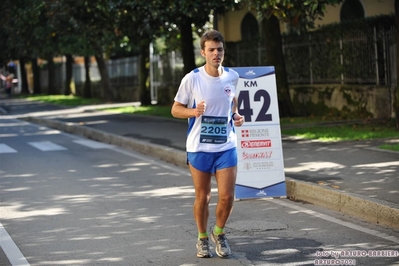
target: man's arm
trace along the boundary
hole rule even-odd
[[[237,99],[235,96],[233,99],[232,112],[234,113],[238,113],[238,110]]]
[[[205,101],[201,101],[197,106],[196,108],[187,108],[187,106],[181,103],[175,101],[171,109],[171,113],[173,117],[178,118],[187,118],[198,117],[202,115],[205,111],[206,106]]]
[[[237,98],[235,97],[233,98],[233,102],[232,109],[233,115],[232,119],[233,119],[235,127],[236,126],[241,126],[244,122],[244,118],[238,113],[238,109]]]

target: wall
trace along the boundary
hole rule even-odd
[[[368,17],[376,16],[384,14],[389,14],[394,13],[394,0],[383,0],[379,1],[375,0],[360,0],[363,6],[365,12],[365,16]],[[340,12],[342,4],[332,6],[327,6],[324,17],[315,25],[325,25],[331,23],[340,22]]]
[[[241,10],[231,11],[217,17],[217,30],[221,32],[224,36],[226,42],[234,42],[241,41],[241,23],[244,17],[247,12],[251,12],[257,18],[257,13],[253,10],[249,10],[248,7],[245,7]],[[383,14],[390,14],[394,13],[394,0],[360,0],[363,6],[365,12],[365,16],[368,17],[375,16]],[[332,23],[340,22],[340,12],[342,4],[332,6],[327,6],[324,16],[321,20],[316,20],[316,26],[320,26]],[[281,30],[285,31],[286,28],[284,24],[281,24]]]
[[[241,23],[245,15],[249,12],[251,12],[255,17],[256,18],[257,16],[256,11],[250,11],[245,6],[242,10],[238,10],[233,12],[227,12],[227,13],[223,15],[219,15],[217,18],[217,30],[221,32],[224,36],[226,42],[233,42],[240,41],[241,39]]]
[[[363,117],[378,118],[383,118],[394,117],[392,106],[392,91],[387,87],[353,85],[322,84],[318,85],[290,85],[290,95],[296,109],[303,115],[313,115],[317,116],[324,115],[339,115],[345,117],[354,117],[359,118]]]

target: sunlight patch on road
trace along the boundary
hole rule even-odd
[[[13,192],[22,191],[26,191],[32,189],[29,187],[17,187],[19,188],[15,188],[3,189],[3,191],[8,192]]]
[[[298,165],[300,166],[290,167],[285,167],[285,171],[291,172],[296,172],[309,171],[314,172],[322,170],[331,169],[342,169],[346,167],[343,165],[332,162],[309,162],[307,163],[302,163]]]
[[[6,206],[0,207],[0,211],[2,214],[2,218],[6,219],[10,219],[31,218],[41,216],[51,216],[60,215],[66,213],[65,209],[63,208],[51,208],[32,210],[26,210],[26,206],[27,205],[14,203],[13,206]]]
[[[137,192],[133,192],[132,195],[135,196],[149,196],[153,197],[166,196],[182,196],[186,194],[190,196],[194,195],[194,191],[193,187],[189,186],[185,187],[171,187],[156,189],[144,191]]]
[[[390,161],[392,162],[387,162],[375,163],[367,164],[355,165],[352,167],[357,168],[377,168],[384,167],[399,166],[399,161]]]

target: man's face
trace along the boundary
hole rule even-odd
[[[222,64],[224,57],[224,50],[223,43],[221,42],[210,41],[206,41],[204,50],[201,50],[201,55],[205,58],[206,62],[206,64],[208,64],[216,68],[217,68]]]

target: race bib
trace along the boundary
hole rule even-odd
[[[201,125],[200,143],[218,144],[222,144],[227,142],[227,128],[228,118],[226,117],[203,116],[202,116]]]

